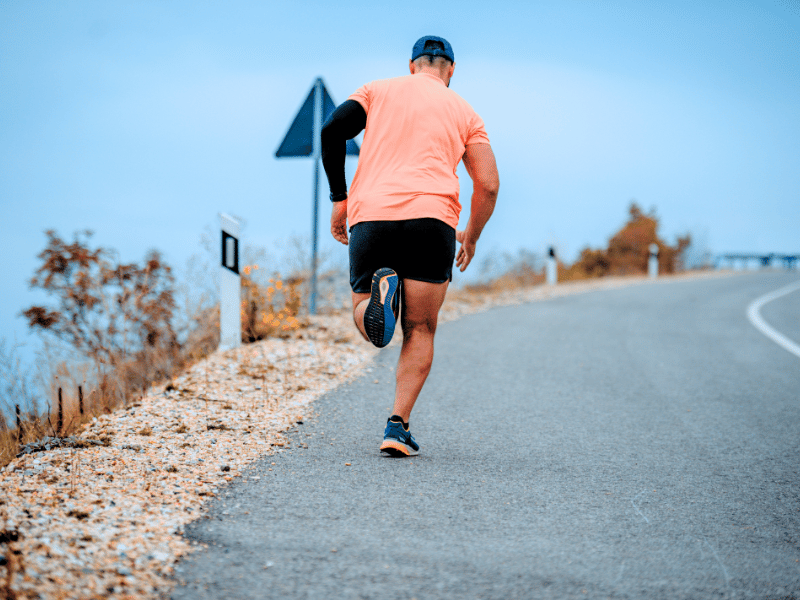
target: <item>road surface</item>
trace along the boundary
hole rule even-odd
[[[650,283],[492,310],[440,326],[433,370],[412,417],[412,429],[422,449],[418,458],[397,460],[383,457],[377,451],[391,403],[397,348],[383,350],[370,372],[317,401],[317,416],[296,429],[291,450],[266,459],[248,473],[262,479],[237,483],[215,500],[208,517],[187,529],[188,537],[210,546],[187,557],[178,567],[174,598],[410,599],[617,598],[800,598],[800,358],[773,343],[747,320],[747,306],[757,298],[800,279],[797,273],[771,272],[718,278]],[[800,294],[797,290],[762,307],[763,319],[800,344]]]

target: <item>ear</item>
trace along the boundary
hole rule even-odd
[[[455,63],[452,63],[449,69],[448,76],[448,78],[452,78],[453,76],[454,71],[455,67]]]
[[[409,60],[409,69],[411,74],[415,74],[416,68],[416,66],[413,60]]]

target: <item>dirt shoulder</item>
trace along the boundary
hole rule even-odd
[[[60,447],[28,454],[12,461],[0,474],[0,566],[0,590],[9,598],[157,598],[169,593],[174,562],[192,549],[182,535],[184,525],[204,515],[207,501],[242,474],[252,462],[290,447],[286,432],[296,424],[312,416],[314,399],[359,374],[378,351],[358,337],[348,311],[311,318],[309,326],[288,339],[269,339],[234,350],[215,353],[167,385],[154,389],[136,405],[94,419],[78,436],[80,447]],[[652,282],[644,278],[610,278],[590,281],[477,294],[457,290],[449,296],[441,313],[442,322],[497,306],[536,301],[554,297]],[[702,277],[718,277],[726,274],[715,272],[661,278],[658,283]]]

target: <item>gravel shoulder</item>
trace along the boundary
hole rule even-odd
[[[313,417],[313,400],[361,374],[379,352],[358,338],[347,310],[310,319],[310,325],[289,339],[272,339],[213,355],[165,386],[155,388],[138,403],[109,415],[98,416],[78,435],[83,440],[106,440],[107,445],[82,448],[55,448],[19,457],[0,472],[0,531],[18,532],[19,540],[0,544],[5,566],[0,567],[0,580],[17,598],[157,598],[170,593],[176,560],[194,548],[183,536],[185,526],[207,513],[209,500],[239,479],[256,460],[291,449],[290,433],[296,424]],[[643,278],[616,278],[482,294],[455,292],[448,297],[441,315],[442,323],[499,306],[538,301],[554,297],[641,284],[662,285],[672,281],[729,275],[717,272],[666,277],[653,282]],[[21,552],[16,559],[9,551],[12,546]]]

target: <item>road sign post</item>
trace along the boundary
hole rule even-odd
[[[321,156],[321,132],[323,124],[336,107],[321,78],[317,78],[314,83],[310,92],[297,114],[276,153],[276,158],[295,157],[312,157],[314,162],[313,196],[312,203],[312,231],[310,271],[309,314],[316,314],[317,288],[317,268],[319,193],[319,171]],[[347,140],[346,154],[357,156],[360,149],[354,140]]]
[[[236,219],[225,214],[220,214],[221,232],[221,263],[219,277],[220,305],[220,340],[219,349],[224,350],[239,347],[241,343],[241,285],[239,269],[239,242],[240,224]]]
[[[311,277],[309,307],[310,314],[316,314],[317,282],[317,263],[318,229],[319,191],[319,167],[321,156],[322,101],[321,87],[323,82],[319,78],[315,81],[314,88],[313,144],[314,176],[312,211],[312,238],[311,261]]]

